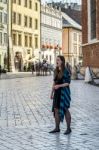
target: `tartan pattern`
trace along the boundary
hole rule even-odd
[[[69,86],[67,87],[65,87],[61,88],[61,94],[60,107],[59,111],[60,121],[63,122],[66,110],[69,108],[70,108],[71,95]],[[71,77],[67,69],[64,70],[63,83],[69,83],[70,85]]]

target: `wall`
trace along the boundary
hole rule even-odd
[[[82,35],[81,31],[74,28],[70,28],[72,27],[68,28],[63,28],[63,40],[62,44],[63,42],[62,47],[63,54],[65,57],[66,61],[70,63],[72,66],[73,67],[75,65],[79,64],[81,62],[80,57],[80,53],[82,53],[81,44],[82,40],[81,42]],[[76,40],[74,40],[74,34],[76,34]],[[80,41],[79,39],[80,36]]]
[[[83,66],[85,67],[89,65],[94,68],[99,68],[99,0],[96,0],[96,39],[93,41],[89,40],[91,41],[88,40],[89,32],[88,32],[89,30],[90,22],[88,20],[88,15],[89,11],[88,7],[90,0],[82,0],[82,25],[83,37],[82,39],[83,43],[82,47],[83,51]],[[87,23],[89,22],[89,24]],[[90,15],[89,16],[90,18]]]

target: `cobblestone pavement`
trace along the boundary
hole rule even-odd
[[[0,150],[99,150],[99,88],[97,87],[86,84],[82,81],[72,81],[71,87],[72,95],[71,109],[72,117],[72,134],[67,136],[63,135],[66,127],[65,122],[61,125],[61,133],[59,134],[50,135],[48,132],[54,128],[54,121],[53,116],[51,112],[51,108],[52,102],[49,98],[52,81],[52,77],[46,76],[48,77],[38,77],[17,79],[5,80],[0,80]]]

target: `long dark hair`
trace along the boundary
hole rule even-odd
[[[58,77],[56,78],[61,79],[63,76],[65,68],[65,60],[64,56],[60,55],[58,57],[57,55],[58,59],[59,57],[62,62],[61,66],[61,70],[58,69],[60,68],[56,66],[55,72],[54,75],[55,78]]]

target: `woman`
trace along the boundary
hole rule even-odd
[[[50,132],[51,133],[52,133],[60,132],[60,122],[63,122],[64,119],[64,115],[66,120],[67,125],[67,129],[65,133],[63,134],[67,134],[66,135],[71,133],[71,126],[70,128],[71,122],[71,115],[69,111],[71,98],[70,95],[70,90],[69,86],[70,82],[70,74],[66,68],[65,65],[65,58],[62,56],[58,56],[56,62],[56,68],[54,74],[54,81],[51,94],[51,99],[53,99],[53,105],[52,110],[54,113],[55,121],[55,125],[56,125],[55,129]]]

